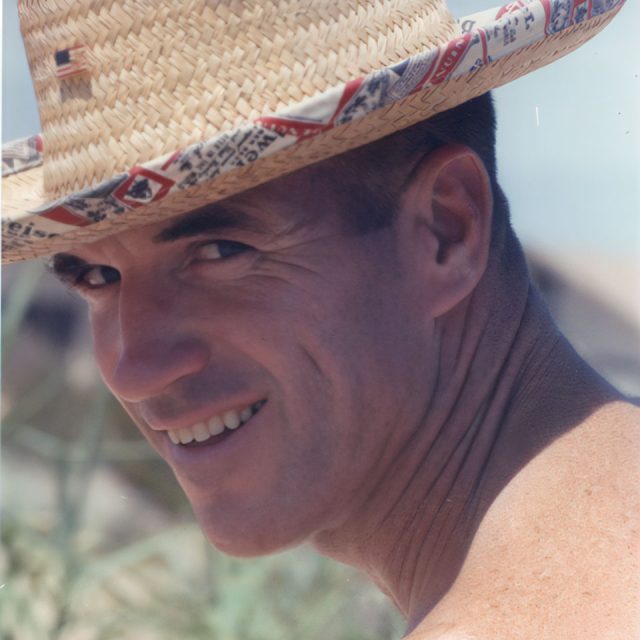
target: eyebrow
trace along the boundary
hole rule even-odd
[[[181,239],[210,233],[227,232],[234,230],[241,230],[265,233],[266,225],[255,217],[240,209],[229,205],[214,203],[186,214],[154,236],[152,240],[156,244],[173,242]],[[53,256],[46,266],[47,270],[63,282],[69,283],[74,281],[80,271],[90,263],[85,260],[69,253],[58,253]]]
[[[216,232],[226,232],[238,230],[244,231],[265,232],[266,227],[261,221],[244,211],[231,206],[215,203],[184,215],[152,238],[154,243],[160,243],[173,242],[180,239]]]

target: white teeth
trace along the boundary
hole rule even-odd
[[[203,423],[198,423],[192,427],[193,432],[196,442],[202,442],[208,439],[210,435],[207,425]]]
[[[222,420],[219,416],[215,416],[208,421],[208,430],[211,436],[221,434],[224,430],[224,424]]]
[[[168,431],[168,436],[173,444],[188,444],[193,441],[203,442],[214,436],[221,434],[226,429],[235,430],[250,419],[264,404],[267,400],[263,400],[239,411],[237,410],[228,411],[222,416],[214,416],[206,422],[197,423],[192,426]]]
[[[229,411],[223,415],[223,421],[226,427],[233,430],[240,426],[240,421],[241,423],[240,417],[237,411]]]

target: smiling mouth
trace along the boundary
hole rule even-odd
[[[167,431],[167,435],[173,444],[183,446],[191,446],[208,445],[228,435],[245,424],[265,405],[268,400],[264,399],[237,410],[232,410],[220,415],[214,415],[205,421],[199,422],[191,426]]]

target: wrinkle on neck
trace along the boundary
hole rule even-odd
[[[365,505],[337,530],[319,533],[313,541],[319,551],[365,571],[393,601],[409,622],[410,629],[416,626],[448,591],[460,571],[480,521],[499,492],[520,469],[543,448],[608,399],[613,392],[582,362],[557,330],[537,293],[530,286],[524,270],[506,282],[489,277],[438,329],[436,353],[438,374],[433,389],[427,389],[423,419],[394,459],[377,480],[372,478],[372,490]],[[578,384],[592,401],[573,405],[559,389]],[[541,426],[539,417],[548,413],[549,394],[555,388],[565,405]]]

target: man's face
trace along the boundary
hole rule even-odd
[[[262,554],[302,542],[318,531],[339,525],[365,507],[425,408],[424,388],[432,374],[426,365],[430,337],[424,323],[424,305],[404,256],[405,240],[394,226],[359,237],[347,230],[340,204],[324,181],[294,174],[198,212],[125,232],[70,252],[88,264],[71,267],[89,303],[97,359],[103,378],[151,444],[170,465],[187,496],[205,533],[222,551],[242,555]],[[220,418],[233,426],[233,411],[247,422],[201,442],[175,444],[180,427],[195,436]]]

